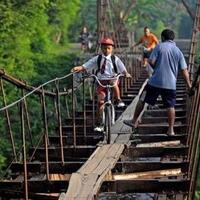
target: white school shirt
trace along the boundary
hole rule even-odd
[[[105,59],[106,59],[106,64],[105,69],[103,74],[102,75],[100,71],[97,75],[99,79],[104,78],[108,78],[116,75],[115,71],[114,73],[114,67],[111,58],[111,54],[110,54],[107,56],[106,56],[102,54],[102,57],[100,65],[100,69],[103,64]],[[96,56],[88,60],[87,62],[82,65],[86,70],[87,71],[89,71],[93,69],[98,70],[97,61],[99,55]],[[120,57],[115,56],[115,62],[117,67],[117,71],[120,73],[126,71],[125,65],[123,63],[119,58]]]

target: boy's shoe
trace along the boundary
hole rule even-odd
[[[125,106],[124,102],[120,99],[117,99],[116,102],[117,107],[120,107],[118,108],[123,107]]]
[[[104,125],[102,124],[98,125],[94,128],[94,131],[99,132],[103,132],[104,130]]]
[[[123,122],[124,124],[133,128],[135,128],[132,120],[123,120]]]

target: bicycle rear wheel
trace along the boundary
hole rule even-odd
[[[111,114],[111,110],[110,106],[106,106],[105,111],[105,128],[106,138],[107,144],[110,144],[111,138],[111,127],[112,121]]]

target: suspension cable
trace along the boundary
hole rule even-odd
[[[62,77],[57,78],[57,77],[54,79],[48,81],[41,85],[37,87],[32,91],[28,93],[18,100],[8,105],[7,106],[0,109],[0,112],[5,110],[17,104],[23,100],[27,97],[34,93],[34,92],[38,90],[42,87],[45,86],[50,83],[60,80],[64,79],[74,74],[75,73],[70,73]]]

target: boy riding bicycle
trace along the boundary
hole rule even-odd
[[[77,66],[72,69],[72,72],[78,72],[85,71],[93,69],[97,69],[97,75],[99,79],[102,79],[116,76],[117,72],[125,75],[125,77],[131,77],[131,76],[127,71],[122,61],[116,56],[112,55],[114,44],[113,40],[109,38],[103,38],[100,43],[101,44],[101,48],[102,54],[94,57],[89,60],[81,66]],[[102,124],[102,116],[104,100],[106,95],[106,91],[105,88],[104,88],[99,85],[97,85],[96,91],[98,96],[97,100],[98,104],[97,117],[97,125],[94,130],[102,132],[104,128]],[[124,107],[125,105],[120,96],[120,92],[118,84],[116,84],[113,88],[114,95],[116,99],[117,105],[117,107]],[[115,80],[111,80],[109,84],[115,84]],[[105,81],[101,80],[102,84],[105,84]]]

